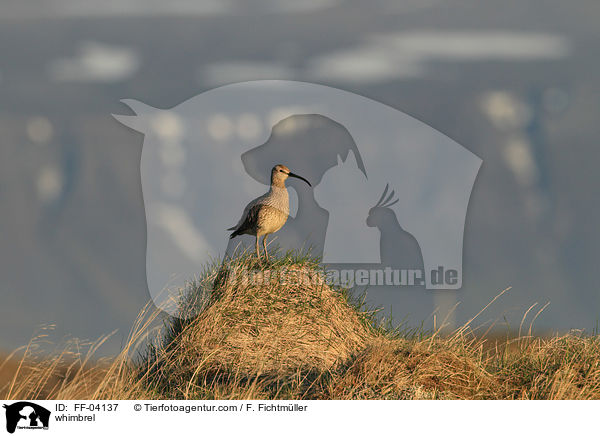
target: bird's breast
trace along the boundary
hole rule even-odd
[[[289,216],[289,196],[286,188],[279,188],[271,191],[263,203]]]
[[[274,233],[283,227],[289,215],[289,197],[286,189],[278,189],[269,193],[264,199],[259,214],[259,233],[264,234]]]

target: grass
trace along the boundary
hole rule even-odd
[[[22,350],[19,360],[9,356],[0,370],[6,377],[0,395],[7,399],[389,399],[600,399],[600,342],[597,336],[588,336],[581,333],[550,337],[533,337],[521,327],[517,337],[500,339],[478,334],[473,324],[481,313],[455,331],[442,335],[442,326],[434,332],[395,330],[378,322],[373,312],[351,298],[346,290],[335,288],[315,279],[322,270],[317,260],[289,253],[272,261],[266,266],[258,264],[252,255],[209,264],[198,279],[189,282],[181,294],[178,317],[167,319],[158,339],[149,342],[147,338],[156,334],[152,327],[161,312],[146,307],[138,319],[122,352],[113,358],[93,361],[94,352],[106,338],[89,345],[72,340],[50,357],[37,354],[43,334]],[[262,281],[243,280],[247,271],[261,274]],[[287,282],[281,283],[281,272],[286,272]]]

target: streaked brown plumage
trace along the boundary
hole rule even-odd
[[[266,244],[267,236],[280,230],[286,222],[289,215],[289,198],[287,190],[285,186],[285,180],[289,177],[293,177],[301,179],[311,186],[309,182],[304,178],[293,173],[285,166],[280,164],[272,168],[271,175],[271,185],[269,191],[263,195],[250,202],[245,208],[241,218],[236,225],[227,230],[233,230],[230,236],[230,239],[243,234],[248,234],[256,236],[256,250],[257,256],[260,260],[259,238],[264,235],[263,244],[266,258],[268,261],[268,254]]]

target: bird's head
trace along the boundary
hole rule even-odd
[[[399,201],[399,199],[394,199],[395,191],[393,190],[388,195],[389,184],[387,184],[382,195],[376,205],[369,210],[369,214],[365,224],[370,227],[379,227],[384,220],[388,220],[396,216],[391,207]]]
[[[279,165],[274,166],[271,173],[271,183],[276,186],[280,186],[284,185],[284,181],[289,177],[297,178],[304,181],[310,186],[313,186],[306,179],[298,175],[291,172],[287,166],[281,164],[277,164]]]

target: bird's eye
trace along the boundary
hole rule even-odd
[[[280,169],[280,170],[278,171],[283,173],[284,171]]]

